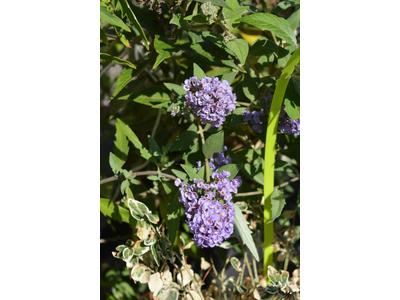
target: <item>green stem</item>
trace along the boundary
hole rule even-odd
[[[205,144],[204,130],[203,129],[199,120],[197,120],[198,126],[198,133],[200,136],[202,142],[202,146],[206,145]],[[208,164],[208,160],[206,158],[205,160],[206,182],[210,182],[210,169]]]
[[[278,122],[282,104],[285,92],[292,73],[293,73],[295,65],[300,61],[300,47],[294,53],[283,70],[281,75],[277,82],[276,89],[273,98],[269,115],[265,146],[265,156],[264,163],[265,161],[264,174],[264,275],[267,279],[267,270],[269,265],[272,265],[273,259],[273,250],[271,246],[273,241],[273,237],[274,231],[273,222],[268,223],[271,219],[272,214],[271,195],[274,189],[274,178],[275,156],[275,147]]]

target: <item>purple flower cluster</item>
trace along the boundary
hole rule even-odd
[[[254,111],[250,112],[247,108],[243,111],[244,121],[250,121],[253,126],[252,127],[253,131],[261,133],[262,131],[262,119],[265,113],[266,115],[265,122],[268,122],[269,111],[270,111],[273,95],[269,94],[263,101],[265,106],[265,111],[263,108],[259,111]],[[281,133],[286,134],[292,134],[296,136],[300,135],[300,119],[292,120],[288,115],[284,109],[285,105],[283,104],[281,109],[279,121],[278,125],[278,129]]]
[[[208,164],[212,172],[217,171],[218,171],[218,169],[225,165],[233,163],[231,158],[227,153],[225,156],[225,151],[227,151],[227,147],[225,145],[221,153],[214,153],[213,155],[214,157],[208,159]],[[200,170],[202,166],[202,162],[198,160],[197,165],[198,165],[197,170],[198,171]]]
[[[188,109],[192,108],[195,115],[199,116],[202,124],[210,123],[212,126],[217,127],[221,126],[229,113],[235,109],[236,105],[236,94],[232,94],[232,89],[229,85],[228,81],[224,80],[222,82],[216,77],[209,77],[205,76],[201,80],[194,76],[184,81],[184,89],[188,92],[185,96],[184,106]],[[176,108],[172,113],[174,117],[178,112]]]
[[[237,193],[238,188],[242,182],[239,176],[230,181],[228,177],[230,176],[230,172],[226,171],[220,173],[214,172],[212,175],[213,183],[206,183],[201,179],[194,179],[194,184],[183,183],[179,178],[175,180],[175,185],[179,187],[181,195],[178,200],[184,204],[188,227],[194,236],[194,240],[197,245],[204,248],[219,246],[226,239],[230,237],[234,229],[233,223],[234,223],[235,212],[234,207],[231,201],[233,193]]]
[[[264,110],[262,108],[260,111],[256,111],[248,112],[250,111],[246,108],[243,112],[244,117],[244,121],[248,122],[249,121],[251,122],[253,131],[261,133],[262,131],[262,121],[259,119],[262,118],[264,114]]]

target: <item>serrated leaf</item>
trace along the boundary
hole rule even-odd
[[[105,21],[109,23],[114,26],[117,26],[129,32],[131,32],[130,28],[118,17],[104,5],[100,5],[100,18],[101,22],[104,22]]]
[[[129,5],[127,1],[128,0],[118,0],[118,1],[120,5],[117,5],[117,9],[121,9],[122,16],[126,15],[129,21],[135,28],[139,33],[144,43],[147,50],[149,50],[149,44],[146,35],[145,35],[143,30],[135,15]]]
[[[271,220],[267,223],[271,223],[272,222],[281,215],[283,209],[286,203],[285,199],[284,198],[284,194],[281,190],[275,189],[271,195],[271,202],[272,206],[271,213],[272,211]]]
[[[229,165],[225,165],[218,169],[218,173],[221,173],[223,171],[228,171],[232,174],[229,176],[229,180],[235,179],[234,178],[238,173],[242,167],[244,165],[240,164],[227,164]]]
[[[241,39],[236,39],[232,41],[229,41],[227,44],[228,49],[230,49],[235,55],[239,60],[241,64],[245,64],[247,56],[249,51],[249,47],[248,43],[245,40]]]
[[[246,245],[256,260],[259,261],[259,257],[256,246],[253,239],[251,231],[248,226],[248,222],[245,219],[241,211],[236,204],[234,204],[235,214],[234,224],[235,230],[238,235],[242,241],[244,245]]]
[[[267,30],[271,31],[278,37],[284,40],[288,43],[294,46],[297,46],[296,38],[294,34],[287,21],[284,19],[268,13],[256,13],[247,15],[238,20],[239,21],[256,27],[262,30]]]
[[[198,78],[196,79],[200,79],[206,76],[203,70],[195,63],[193,63],[193,73],[195,74],[192,74]]]
[[[224,140],[224,132],[222,129],[220,132],[210,135],[207,139],[204,145],[202,146],[202,150],[205,157],[207,159],[212,157],[214,153],[221,153],[223,148]]]
[[[106,53],[100,53],[100,59],[101,59],[107,62],[112,62],[117,63],[123,65],[125,65],[131,68],[136,69],[136,66],[132,63],[128,61],[115,56],[110,55]]]

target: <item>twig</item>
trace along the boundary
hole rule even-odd
[[[263,194],[263,191],[253,191],[255,192],[239,193],[234,196],[235,197],[243,197],[250,196],[259,195]],[[287,185],[293,182],[295,182],[299,180],[301,178],[297,177],[295,177],[291,179],[290,180],[279,185],[274,187],[274,189],[279,189],[286,186]]]

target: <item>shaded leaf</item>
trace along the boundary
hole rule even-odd
[[[213,134],[207,138],[206,143],[202,146],[202,150],[205,157],[207,159],[212,157],[214,153],[221,153],[223,148],[224,138],[224,132],[222,129],[220,132]]]

